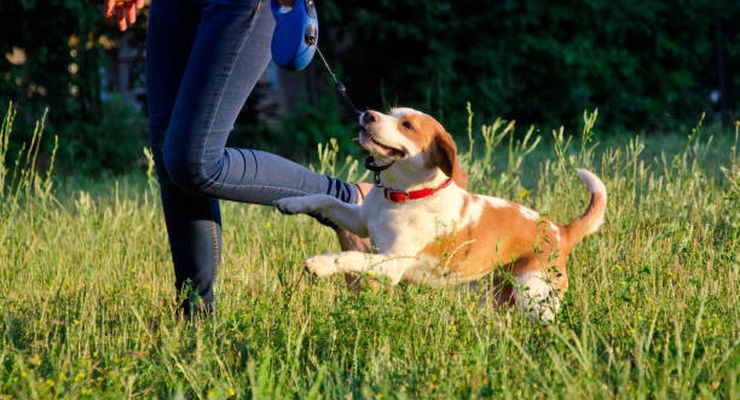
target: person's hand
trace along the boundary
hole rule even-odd
[[[278,2],[281,6],[290,8],[294,7],[295,3],[296,0],[278,0]]]
[[[107,22],[113,21],[114,13],[120,31],[126,31],[128,27],[136,22],[136,12],[144,7],[144,0],[105,0],[104,11],[104,16]],[[288,0],[280,0],[284,2]]]

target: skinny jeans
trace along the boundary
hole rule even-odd
[[[280,198],[313,194],[327,194],[349,203],[357,203],[358,191],[356,186],[328,176],[315,173],[303,166],[271,153],[250,149],[226,147],[227,139],[247,98],[270,61],[270,42],[275,23],[267,0],[152,0],[150,10],[147,43],[147,78],[149,125],[149,144],[152,151],[161,192],[161,198],[175,273],[175,287],[182,296],[185,312],[189,314],[196,298],[199,309],[210,310],[213,300],[213,280],[221,260],[222,243],[219,199],[268,205]]]

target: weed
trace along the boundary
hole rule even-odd
[[[285,218],[267,208],[224,203],[224,259],[217,285],[217,311],[211,319],[189,324],[175,319],[175,292],[165,232],[153,179],[137,175],[110,181],[51,187],[52,173],[37,173],[33,163],[42,130],[15,163],[5,163],[6,147],[0,146],[0,174],[0,278],[6,288],[0,292],[0,397],[17,398],[167,398],[304,398],[451,398],[491,397],[508,398],[738,398],[740,310],[738,255],[740,251],[740,169],[737,156],[737,137],[706,135],[700,125],[688,141],[677,136],[641,138],[615,143],[595,132],[595,113],[585,113],[582,135],[573,138],[560,128],[547,140],[532,127],[517,140],[515,123],[497,120],[475,135],[471,127],[469,150],[462,157],[474,190],[516,200],[563,224],[581,213],[589,195],[577,179],[575,167],[590,167],[603,178],[610,194],[607,221],[600,233],[585,240],[573,251],[568,266],[571,285],[555,322],[547,327],[533,323],[516,311],[481,306],[478,293],[465,288],[442,290],[419,286],[381,287],[378,293],[351,294],[340,279],[315,279],[305,275],[301,262],[307,256],[338,249],[332,233],[306,217]],[[336,162],[336,142],[321,148],[319,170],[357,179],[360,172],[354,159]],[[12,124],[12,110],[4,121],[0,143],[7,143]]]

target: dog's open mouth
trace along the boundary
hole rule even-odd
[[[405,150],[392,147],[382,143],[375,138],[375,137],[364,129],[360,131],[359,145],[369,151],[374,152],[386,157],[399,158],[404,158],[407,154]]]

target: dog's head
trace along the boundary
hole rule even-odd
[[[418,179],[417,183],[432,176],[439,171],[452,178],[456,185],[464,188],[467,182],[467,176],[461,169],[457,160],[457,149],[452,137],[437,120],[426,114],[410,108],[393,108],[387,115],[370,109],[358,117],[361,128],[358,139],[359,145],[370,152],[380,164],[395,162],[385,173],[405,176],[404,181]]]

